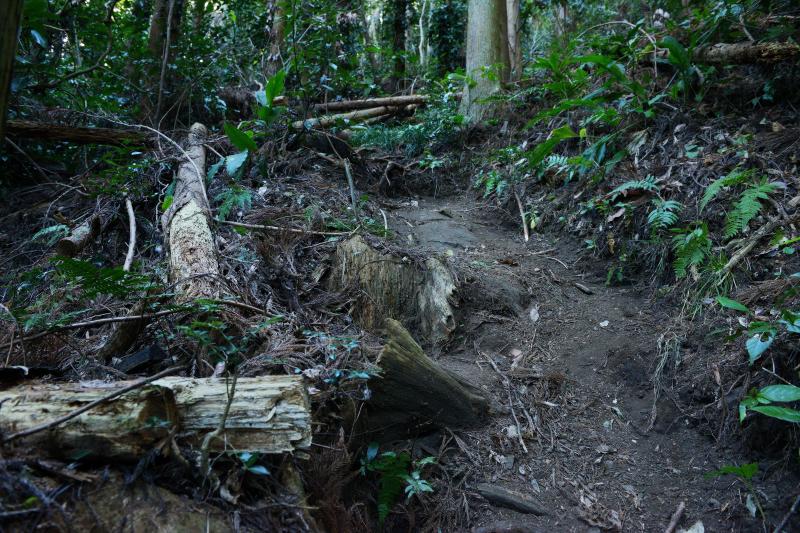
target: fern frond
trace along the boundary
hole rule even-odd
[[[673,265],[676,277],[680,279],[686,276],[688,268],[694,265],[701,265],[706,259],[710,252],[712,247],[712,243],[708,236],[707,224],[703,223],[692,230],[686,230],[677,234],[673,239],[673,248],[675,255],[675,259]]]
[[[762,182],[749,187],[744,191],[732,210],[728,214],[726,218],[724,237],[730,238],[745,230],[748,226],[750,222],[761,210],[763,206],[760,200],[766,200],[769,196],[776,188],[775,184],[762,179]]]
[[[719,193],[724,187],[727,187],[747,181],[753,173],[751,169],[745,170],[736,168],[728,174],[719,178],[714,181],[707,187],[699,204],[701,213],[705,208]]]
[[[648,225],[655,231],[667,228],[675,224],[678,219],[678,215],[683,208],[682,204],[674,200],[668,200],[654,199],[653,203],[656,207],[648,214]]]
[[[658,190],[658,187],[653,176],[648,176],[642,180],[631,180],[624,183],[612,190],[608,195],[613,199],[629,190],[634,190],[638,189],[650,192],[654,192]]]

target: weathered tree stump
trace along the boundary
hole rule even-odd
[[[367,431],[379,431],[393,436],[399,431],[413,434],[432,427],[466,427],[479,423],[488,411],[489,403],[475,388],[444,369],[426,355],[407,330],[396,320],[386,319],[387,342],[376,362],[381,372],[379,377],[371,380],[372,398],[368,404]]]
[[[429,340],[436,341],[447,338],[455,328],[454,314],[450,301],[455,291],[455,283],[448,269],[438,258],[428,258],[423,269],[400,257],[382,253],[369,246],[362,237],[356,236],[339,244],[334,255],[329,285],[332,290],[354,291],[356,302],[352,310],[353,318],[366,329],[376,331],[383,329],[385,318],[393,318],[418,328]]]

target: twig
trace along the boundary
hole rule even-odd
[[[236,384],[238,375],[234,374],[228,394],[228,400],[224,412],[216,429],[206,435],[202,443],[200,453],[200,466],[203,477],[207,477],[209,472],[208,467],[210,445],[213,439],[217,438],[224,430],[225,424],[227,420],[234,397]]]
[[[3,438],[2,442],[7,443],[13,440],[31,435],[52,428],[70,420],[95,407],[145,385],[164,377],[172,374],[185,368],[184,366],[175,366],[167,369],[152,376],[145,378],[96,400],[91,402],[80,408],[75,410],[70,413],[52,421],[12,434],[7,437]]]
[[[123,271],[129,271],[133,260],[135,250],[136,238],[136,223],[134,210],[130,199],[127,197],[125,201],[129,220],[129,236],[130,234],[128,250],[123,267]]]
[[[160,114],[162,105],[162,101],[165,83],[165,77],[171,43],[171,33],[173,21],[173,12],[175,4],[175,0],[169,0],[166,24],[166,32],[162,57],[162,61],[159,80],[159,85],[158,89],[156,110],[153,119],[158,121],[158,125],[160,126],[161,120]]]
[[[590,288],[582,284],[577,282],[573,282],[573,287],[574,285],[577,289],[585,294],[589,295],[593,295],[594,293]]]
[[[672,516],[670,521],[666,529],[665,528],[665,533],[673,533],[677,526],[685,510],[685,502],[680,502],[676,510]]]
[[[292,233],[317,235],[324,236],[340,236],[347,235],[351,232],[325,232],[312,230],[308,230],[297,228],[283,227],[267,225],[250,224],[238,222],[222,220],[217,218],[216,222],[238,227],[249,229],[269,231],[284,231]]]
[[[508,377],[502,373],[495,362],[488,354],[478,351],[482,355],[487,359],[494,370],[500,377],[506,387],[509,400],[509,407],[516,426],[518,439],[521,446],[526,454],[529,453],[522,435],[522,429],[514,409],[510,383]]]
[[[781,533],[791,517],[797,510],[800,505],[800,494],[795,499],[793,504],[787,513],[773,532],[774,533]]]
[[[525,215],[524,209],[520,198],[516,191],[514,191],[514,196],[519,209],[520,214],[522,221],[525,242],[528,242],[530,237],[529,232],[528,226]]]
[[[344,159],[344,166],[349,188],[354,215],[357,221],[359,218],[356,191],[350,163],[349,159]]]
[[[761,239],[770,234],[779,226],[783,223],[789,224],[798,218],[798,213],[786,220],[780,217],[776,217],[771,219],[752,235],[746,244],[736,252],[724,266],[718,272],[720,283],[731,270],[742,260],[748,255]]]

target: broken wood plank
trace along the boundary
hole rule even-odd
[[[166,377],[125,393],[45,431],[22,437],[26,443],[35,442],[56,456],[67,457],[75,453],[89,453],[96,457],[134,459],[140,457],[172,434],[176,434],[179,443],[199,448],[205,435],[217,429],[228,402],[228,385],[224,379],[214,378],[197,379],[180,377]],[[224,427],[223,438],[212,440],[210,450],[214,452],[235,451],[257,453],[282,453],[311,446],[311,427],[308,398],[302,379],[294,376],[264,376],[255,378],[239,378]],[[24,431],[63,417],[88,404],[132,385],[132,381],[106,382],[93,381],[80,383],[29,383],[0,392],[0,404],[3,412],[0,418],[0,434],[7,435]]]
[[[383,115],[394,114],[402,109],[399,107],[392,107],[382,106],[345,113],[295,121],[291,125],[292,129],[299,130],[330,127],[340,121],[355,122]]]
[[[55,250],[58,255],[69,257],[73,257],[81,252],[89,242],[93,240],[100,233],[102,224],[101,217],[97,214],[93,214],[81,224],[74,228],[69,235],[59,240],[56,245]]]

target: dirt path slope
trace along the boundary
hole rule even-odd
[[[687,505],[680,527],[687,528],[701,519],[707,531],[758,531],[761,522],[746,515],[744,495],[732,479],[707,480],[704,475],[738,458],[723,455],[665,393],[657,403],[657,417],[653,421],[653,376],[664,351],[659,349],[659,340],[669,340],[670,309],[647,298],[648,290],[634,286],[607,288],[597,266],[577,258],[575,245],[535,234],[527,245],[515,228],[503,227],[496,214],[466,198],[409,200],[391,213],[390,224],[400,240],[448,258],[460,278],[460,324],[450,344],[439,351],[439,363],[480,385],[497,404],[497,414],[482,428],[449,437],[452,452],[443,462],[455,490],[448,496],[462,518],[451,526],[482,531],[663,531],[681,501]],[[488,502],[477,494],[480,483],[511,489],[534,499],[548,512],[546,516],[520,513]]]

